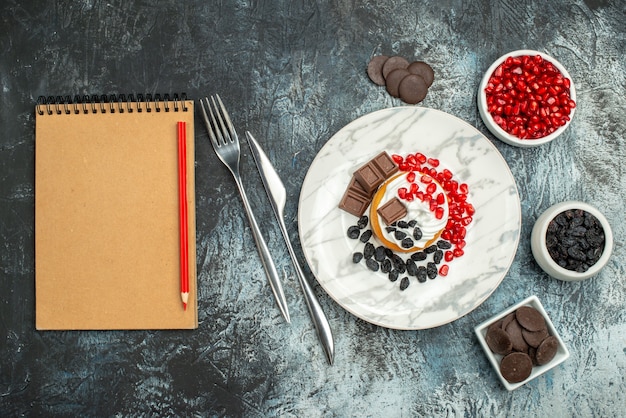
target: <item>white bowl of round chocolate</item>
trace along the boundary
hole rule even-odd
[[[606,265],[610,258],[613,246],[613,236],[611,228],[605,216],[594,207],[586,203],[577,201],[568,201],[553,205],[544,212],[535,222],[531,235],[531,247],[534,258],[542,269],[552,277],[566,281],[580,281],[596,275]]]
[[[532,50],[518,50],[506,54],[497,59],[486,72],[480,84],[478,94],[478,109],[487,128],[499,139],[508,144],[521,147],[532,147],[548,143],[562,134],[570,124],[576,108],[576,93],[574,84],[568,72],[557,60],[541,52]]]

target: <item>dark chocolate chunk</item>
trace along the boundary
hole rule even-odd
[[[411,63],[410,63],[407,69],[410,73],[418,75],[422,77],[426,83],[427,87],[431,86],[434,80],[434,71],[430,65],[422,61],[416,61]]]
[[[514,352],[503,357],[500,366],[500,371],[503,377],[510,383],[517,383],[526,380],[530,375],[532,371],[532,361],[529,355],[525,353]]]
[[[386,224],[389,225],[394,222],[405,217],[408,214],[406,206],[396,197],[394,197],[377,209],[377,212],[381,217]]]
[[[386,89],[389,94],[394,97],[400,97],[399,89],[400,85],[404,78],[411,74],[405,69],[395,69],[390,72],[386,78]]]
[[[373,57],[369,62],[367,68],[367,74],[371,81],[380,86],[385,86],[385,79],[382,72],[383,66],[389,57],[384,55],[379,55]]]
[[[400,56],[393,56],[388,58],[383,65],[382,70],[383,76],[386,80],[391,72],[397,69],[404,69],[406,70],[409,65],[409,61]]]
[[[424,100],[428,92],[428,87],[425,80],[420,75],[410,74],[402,78],[398,86],[398,97],[407,104],[417,104]]]
[[[354,176],[359,183],[366,191],[370,195],[384,182],[385,178],[382,173],[379,172],[374,165],[369,162],[361,167],[356,171],[355,170]]]
[[[550,337],[545,338],[537,348],[535,355],[537,365],[541,365],[546,364],[552,360],[556,354],[558,347],[558,342],[557,338],[553,336],[548,336]]]

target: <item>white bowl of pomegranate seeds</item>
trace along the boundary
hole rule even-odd
[[[575,112],[576,102],[576,94],[574,84],[567,70],[555,59],[543,53],[532,50],[517,50],[504,55],[494,62],[486,72],[480,84],[478,95],[478,107],[482,118],[488,129],[499,139],[511,145],[522,147],[531,147],[548,143],[562,134],[569,125]]]
[[[553,205],[544,212],[536,221],[531,234],[531,247],[534,258],[542,269],[552,277],[565,281],[581,281],[596,275],[608,263],[613,247],[613,236],[611,228],[607,220],[601,212],[592,206],[583,202],[575,201],[568,201]]]

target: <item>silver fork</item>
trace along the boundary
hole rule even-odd
[[[268,278],[269,283],[281,312],[289,324],[290,318],[286,300],[279,276],[266,243],[262,235],[252,210],[243,186],[239,169],[240,153],[240,146],[238,137],[230,118],[219,96],[215,94],[215,98],[211,95],[211,103],[207,97],[200,101],[203,117],[212,145],[219,159],[228,167],[234,178],[242,199],[262,263]]]

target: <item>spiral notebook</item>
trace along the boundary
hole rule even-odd
[[[35,185],[35,252],[36,328],[40,330],[197,329],[194,150],[194,102],[177,96],[132,96],[40,98],[35,109],[36,124]],[[181,301],[180,278],[180,254],[178,144],[177,125],[180,120],[186,122],[187,177],[189,300],[185,311]]]

